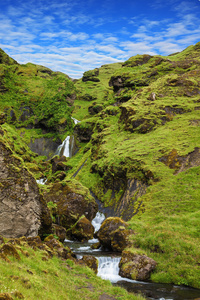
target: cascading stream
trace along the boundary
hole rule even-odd
[[[67,244],[76,255],[78,259],[87,254],[93,255],[97,258],[99,263],[97,275],[104,279],[110,280],[114,285],[120,286],[126,289],[130,292],[137,293],[142,293],[146,299],[153,300],[159,299],[160,300],[193,300],[200,297],[198,290],[190,288],[175,286],[168,284],[158,284],[147,282],[142,282],[136,281],[121,277],[119,274],[119,263],[121,258],[114,253],[102,251],[101,249],[92,249],[91,245],[99,241],[96,239],[92,239],[86,243],[76,242],[65,240],[65,244]],[[55,155],[63,155],[70,158],[73,154],[73,150],[74,136],[67,136],[63,142],[57,149]],[[92,222],[96,232],[99,230],[101,225],[105,218],[105,214],[98,212]],[[36,181],[40,184],[45,184],[46,179],[44,178]],[[79,121],[73,118],[72,119],[76,125]],[[113,213],[108,212],[110,216]],[[99,205],[99,206],[101,210],[101,205]]]
[[[67,136],[66,138],[60,146],[59,145],[56,151],[55,155],[60,155],[60,156],[62,155],[66,157],[72,157],[73,155],[74,144],[75,140],[74,142],[74,137],[73,135],[71,136]],[[72,117],[72,121],[73,120],[75,125],[79,123],[79,122],[81,122],[76,119]]]
[[[198,299],[200,295],[198,290],[181,286],[175,286],[171,284],[162,284],[147,282],[136,281],[121,277],[119,274],[119,264],[121,257],[117,256],[115,253],[111,252],[102,251],[101,249],[92,249],[91,245],[99,240],[94,239],[89,241],[86,243],[76,242],[70,241],[66,241],[66,243],[72,250],[76,255],[78,259],[81,259],[83,255],[93,255],[97,258],[99,263],[97,275],[103,279],[110,280],[113,285],[120,286],[124,288],[129,292],[143,294],[146,299],[151,300],[191,300]],[[95,232],[98,231],[105,217],[103,213],[98,212],[92,223],[95,229]]]

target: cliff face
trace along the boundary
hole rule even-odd
[[[33,177],[26,169],[21,166],[21,161],[13,155],[10,149],[5,146],[1,141],[0,144],[0,234],[6,237],[19,237],[24,236],[29,237],[38,235],[38,231],[41,225],[41,205],[39,199],[39,192],[37,184]]]

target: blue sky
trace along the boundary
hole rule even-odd
[[[166,55],[181,51],[190,45],[200,41],[200,0],[157,0],[153,1],[141,0],[128,1],[124,0],[65,0],[37,0],[31,1],[23,0],[1,0],[0,19],[0,46],[3,50],[20,63],[30,62],[48,67],[55,71],[61,71],[73,78],[80,78],[85,71],[99,67],[104,64],[124,61],[137,54]]]

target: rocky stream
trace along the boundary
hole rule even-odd
[[[98,271],[97,275],[106,280],[110,280],[112,284],[125,288],[129,292],[141,294],[147,299],[156,300],[156,299],[163,300],[198,300],[200,296],[199,290],[182,286],[177,286],[170,284],[165,284],[155,283],[148,281],[137,281],[122,277],[119,274],[119,263],[121,258],[119,252],[114,252],[106,251],[101,248],[97,249],[92,249],[92,245],[98,241],[97,239],[93,239],[86,242],[80,242],[68,240],[64,242],[76,255],[79,260],[85,255],[92,255],[98,259]],[[58,148],[56,154],[60,154],[61,153],[67,157],[71,157],[73,155],[74,137],[68,136],[64,141]],[[99,211],[95,217],[92,222],[96,232],[98,231],[103,221],[106,217],[111,215],[110,209],[107,216],[106,208],[103,208],[99,203],[98,199],[96,199],[99,206]],[[78,121],[74,119],[76,125]]]

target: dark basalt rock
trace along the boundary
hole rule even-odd
[[[53,224],[52,226],[54,235],[55,235],[59,238],[59,242],[60,241],[63,243],[66,238],[66,229],[63,227],[56,224]]]
[[[29,146],[31,150],[39,155],[46,156],[47,158],[51,158],[55,153],[58,147],[62,142],[60,139],[55,140],[57,141],[52,141],[52,138],[47,138],[43,137],[41,138],[37,138],[33,140],[31,140],[30,144],[29,142]]]

